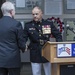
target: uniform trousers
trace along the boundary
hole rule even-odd
[[[20,75],[20,68],[0,68],[0,75]]]
[[[44,63],[35,63],[31,62],[32,70],[33,75],[41,75],[41,70],[42,66],[43,66],[45,74],[46,75],[51,75],[51,63],[50,62]]]

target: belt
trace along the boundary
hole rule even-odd
[[[37,43],[41,45],[43,45],[48,41],[46,40],[41,40],[41,39],[37,41],[33,41],[33,45],[34,43],[38,44]]]
[[[40,45],[44,45],[46,42],[46,40],[39,40],[40,44]]]

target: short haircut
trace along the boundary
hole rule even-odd
[[[3,14],[9,13],[11,10],[15,10],[14,4],[8,1],[6,2],[4,2],[1,7],[1,10]]]
[[[39,9],[42,13],[42,9],[38,6],[36,6],[31,10],[34,10],[35,8]]]

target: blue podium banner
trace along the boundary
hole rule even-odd
[[[57,57],[75,57],[75,44],[74,43],[72,44],[57,44]]]

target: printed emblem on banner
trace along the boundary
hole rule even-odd
[[[71,44],[58,44],[57,47],[57,57],[68,57],[72,56],[72,51]]]

